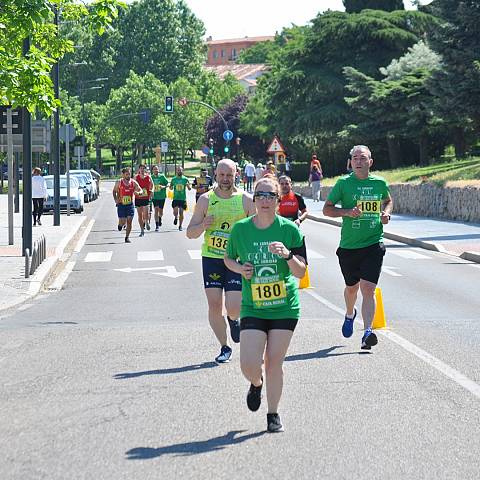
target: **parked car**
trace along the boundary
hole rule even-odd
[[[93,200],[97,199],[98,197],[98,192],[97,183],[94,178],[91,171],[87,169],[81,169],[77,170],[70,170],[70,174],[72,175],[77,173],[81,173],[86,175],[88,179],[91,183],[93,188]]]
[[[85,193],[84,198],[85,203],[87,203],[93,200],[94,192],[94,188],[88,178],[86,174],[77,172],[70,172],[71,179],[73,177],[75,177],[78,181],[79,182],[81,189],[82,187]]]
[[[84,191],[80,186],[78,181],[74,176],[70,176],[70,208],[77,213],[83,212],[84,208]],[[47,199],[44,204],[44,211],[49,211],[54,209],[54,175],[49,175],[44,177],[47,185]],[[60,175],[60,210],[67,210],[67,179],[66,175]]]

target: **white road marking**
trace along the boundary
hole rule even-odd
[[[431,260],[432,258],[426,255],[424,255],[413,250],[409,249],[397,249],[389,248],[388,250],[388,254],[392,254],[401,257],[405,259],[426,259]]]
[[[114,269],[114,271],[118,271],[124,273],[129,273],[141,271],[157,271],[150,274],[164,276],[172,278],[177,278],[181,276],[187,275],[193,272],[178,272],[174,266],[162,266],[160,267],[156,267],[134,268],[128,267],[120,269]],[[164,272],[157,272],[160,270],[164,270]]]
[[[84,231],[82,235],[78,241],[74,249],[74,253],[79,253],[83,247],[92,228],[96,220],[92,219],[87,226]]]
[[[384,336],[425,362],[432,367],[464,388],[475,396],[480,399],[480,386],[472,380],[427,352],[395,333],[388,330],[376,330],[376,333]],[[321,303],[337,313],[344,315],[344,310],[339,308],[313,291],[304,289],[303,291],[311,296]]]
[[[33,306],[33,304],[26,303],[28,304],[24,304],[19,307],[18,308],[17,310],[19,311],[23,311],[27,310]]]
[[[141,251],[137,252],[137,261],[145,262],[146,261],[163,261],[164,259],[163,251],[162,250],[159,250],[155,251]]]
[[[397,269],[397,267],[382,266],[382,273],[385,273],[391,276],[398,277],[404,276],[403,275],[393,271]]]
[[[322,259],[326,257],[325,256],[314,250],[307,248],[307,256],[308,260],[318,259]]]
[[[191,259],[194,260],[201,260],[202,256],[201,254],[201,250],[188,250],[188,253]]]
[[[116,271],[124,273],[129,273],[141,271],[145,271],[164,270],[170,268],[175,268],[173,267],[160,266],[156,267],[149,267],[135,268],[129,267],[118,269],[114,269],[114,271]]]
[[[65,282],[72,271],[76,263],[75,261],[68,261],[63,270],[57,277],[55,280],[48,288],[49,291],[60,291],[62,288]]]
[[[113,252],[111,251],[106,251],[104,252],[89,252],[86,256],[84,260],[84,262],[88,263],[95,262],[110,262],[112,257]]]

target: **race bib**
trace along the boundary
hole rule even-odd
[[[142,191],[142,196],[148,196],[148,192],[146,188],[143,188]]]
[[[287,303],[287,299],[286,286],[284,280],[281,280],[279,275],[272,275],[274,276],[262,277],[253,277],[251,284],[252,298],[255,308],[272,308],[279,307]]]
[[[157,192],[158,192],[162,189],[162,185],[158,184],[157,183],[154,187],[154,191]]]
[[[132,197],[130,196],[122,196],[122,204],[124,205],[128,205],[132,203]]]
[[[184,191],[185,187],[183,184],[176,184],[175,186],[175,190],[179,192]]]
[[[224,256],[230,234],[222,231],[214,231],[209,235],[208,246],[208,252],[214,254]]]
[[[362,199],[357,201],[357,207],[361,210],[363,214],[367,214],[380,215],[381,213],[381,201],[379,200],[364,200]]]

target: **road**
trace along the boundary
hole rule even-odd
[[[173,226],[171,210],[167,207],[162,232],[149,232],[139,239],[137,221],[130,245],[123,243],[123,234],[116,231],[116,218],[111,196],[105,193],[87,209],[90,232],[84,231],[85,244],[65,260],[66,270],[38,299],[0,317],[0,366],[2,370],[0,446],[3,452],[0,473],[1,479],[238,479],[242,478],[317,479],[478,479],[480,470],[480,387],[479,266],[453,257],[388,241],[381,286],[389,331],[379,335],[379,345],[369,353],[360,350],[361,326],[357,321],[353,338],[342,338],[343,284],[335,254],[339,236],[339,228],[308,221],[301,225],[307,240],[312,288],[301,291],[302,316],[285,363],[285,387],[280,409],[287,432],[274,435],[266,434],[266,406],[256,413],[248,412],[244,401],[248,386],[240,372],[237,346],[231,364],[218,366],[212,361],[219,349],[208,326],[199,255],[201,240],[189,240]]]

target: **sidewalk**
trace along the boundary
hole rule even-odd
[[[457,222],[392,213],[391,223],[384,227],[385,238],[427,249],[452,254],[473,262],[480,263],[480,224]],[[305,199],[310,219],[321,222],[336,225],[341,225],[341,219],[326,217],[322,214],[324,202],[313,202],[310,198]]]
[[[8,196],[4,193],[0,198],[0,311],[13,307],[31,298],[37,294],[63,254],[65,248],[86,219],[86,216],[73,214],[69,217],[65,214],[61,215],[61,225],[53,227],[53,213],[42,216],[42,226],[33,227],[32,234],[33,242],[43,234],[46,238],[47,252],[47,258],[38,268],[33,276],[28,279],[25,278],[25,260],[22,254],[22,197],[20,197],[20,213],[14,213],[14,245],[8,245]]]

